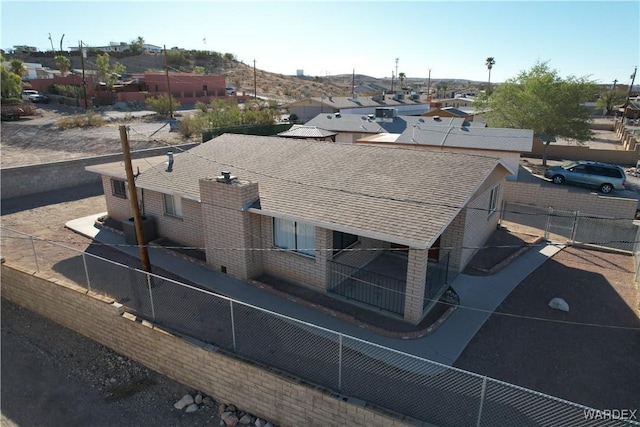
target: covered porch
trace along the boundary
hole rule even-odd
[[[328,260],[328,292],[341,297],[367,306],[372,309],[403,317],[406,320],[417,322],[426,314],[445,290],[452,279],[449,267],[449,254],[423,250],[400,251],[386,250],[365,264],[358,266],[345,264],[338,261]]]

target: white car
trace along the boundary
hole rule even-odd
[[[22,99],[36,103],[47,103],[49,100],[47,96],[35,90],[23,90],[22,93]]]

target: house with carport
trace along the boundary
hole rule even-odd
[[[135,181],[144,216],[154,220],[156,234],[177,244],[201,248],[205,251],[207,265],[212,269],[244,280],[257,279],[269,275],[417,325],[444,292],[452,278],[463,269],[496,228],[502,199],[502,188],[509,171],[500,159],[490,156],[427,150],[416,147],[395,147],[244,135],[225,134],[186,151],[174,153],[172,167],[168,168],[166,157],[146,161]],[[108,214],[114,220],[125,221],[133,215],[127,197],[125,172],[120,162],[86,167],[102,176]]]

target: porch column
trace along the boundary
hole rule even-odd
[[[322,288],[326,291],[329,285],[328,280],[328,259],[332,258],[332,253],[329,249],[333,247],[333,234],[332,230],[319,227],[315,227],[315,232],[316,246],[319,250],[315,254],[315,258],[317,269],[318,281]]]
[[[408,262],[404,311],[404,319],[415,324],[419,323],[422,317],[428,259],[428,250],[418,249],[409,249]]]

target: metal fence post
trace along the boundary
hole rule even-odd
[[[230,307],[231,323],[232,335],[233,347],[233,351],[236,351],[236,341],[235,326],[234,317],[233,302],[234,301],[230,300]]]
[[[150,299],[151,308],[152,318],[155,322],[156,319],[155,314],[154,301],[153,303],[152,287],[151,278],[150,274],[146,273],[148,287]]]
[[[579,220],[579,211],[575,211],[574,214],[574,218],[571,236],[571,244],[574,245],[575,243],[575,238],[577,233],[577,229]]]
[[[343,337],[342,333],[338,333],[339,339],[339,352],[338,357],[339,355],[338,366],[338,390],[341,391],[342,389],[342,353],[343,341]]]
[[[481,425],[481,420],[483,409],[486,391],[486,385],[487,379],[486,375],[483,379],[481,390],[480,402],[479,407],[478,417],[476,425],[478,427]]]
[[[549,209],[547,217],[547,222],[545,228],[544,238],[547,242],[549,239],[549,232],[551,224],[551,217],[553,212],[553,208],[551,207],[547,208]]]
[[[36,267],[36,271],[39,272],[39,267],[37,259],[37,255],[34,242],[33,236],[30,236],[31,243],[34,256],[35,265]]]
[[[90,278],[86,261],[86,258],[85,253],[82,253],[82,258],[84,266],[87,284],[87,288],[90,292],[91,291]]]

